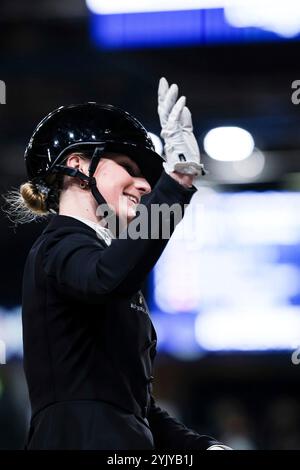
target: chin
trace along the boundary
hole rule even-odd
[[[122,221],[124,224],[124,222],[127,224],[133,220],[136,216],[136,212],[135,208],[126,206],[128,207],[121,208],[124,210],[122,210],[116,211],[117,215]]]
[[[128,225],[134,218],[136,214],[131,213],[133,212],[128,213],[127,211],[124,213],[118,213],[117,215],[122,224]]]
[[[129,221],[133,220],[134,217],[136,217],[136,210],[132,208],[129,208],[127,211],[126,217],[127,215],[127,220]]]
[[[129,223],[134,219],[135,215],[128,215],[127,218],[127,223]]]

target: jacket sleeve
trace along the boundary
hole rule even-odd
[[[201,435],[194,431],[186,427],[186,426],[176,419],[171,417],[166,411],[161,409],[155,402],[153,395],[151,395],[151,403],[148,415],[147,417],[154,440],[155,449],[162,450],[207,450],[210,446],[217,445],[224,445],[208,435]]]
[[[126,229],[128,233],[123,237],[112,240],[111,246],[106,247],[102,246],[97,239],[85,233],[80,232],[56,233],[49,240],[45,242],[43,259],[44,263],[44,269],[47,275],[55,279],[58,287],[62,289],[64,293],[85,301],[91,303],[99,302],[105,296],[113,292],[124,294],[132,294],[138,290],[141,284],[156,263],[167,243],[168,239],[161,236],[163,230],[168,228],[171,224],[170,235],[179,221],[173,217],[165,217],[158,223],[153,223],[151,216],[151,204],[166,204],[170,206],[176,203],[180,205],[183,213],[192,196],[196,191],[195,187],[187,189],[164,172],[150,195],[146,204],[147,208],[148,226],[151,231],[151,237],[134,239],[129,236],[131,222]]]

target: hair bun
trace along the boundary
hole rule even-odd
[[[22,184],[20,188],[20,193],[27,207],[32,211],[37,214],[44,214],[48,213],[47,202],[46,202],[49,190],[47,187],[42,185],[38,183],[36,184],[32,182],[27,182]]]

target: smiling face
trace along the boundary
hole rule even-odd
[[[106,201],[119,217],[124,221],[130,222],[136,215],[136,210],[142,196],[151,192],[151,186],[142,175],[138,166],[131,158],[125,155],[117,154],[111,154],[101,158],[94,174],[97,182],[97,186],[100,192]]]

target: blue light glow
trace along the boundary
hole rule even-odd
[[[112,15],[92,15],[91,22],[91,32],[93,41],[105,48],[113,49],[118,48],[151,47],[155,46],[168,45],[194,44],[201,41],[201,23],[203,19],[203,11],[185,11],[181,12],[161,12]]]
[[[246,6],[244,0],[204,0],[197,2],[193,0],[172,2],[168,0],[160,2],[141,1],[121,2],[106,2],[94,0],[87,0],[87,5],[91,12],[91,35],[94,42],[104,48],[113,49],[118,48],[157,47],[196,44],[274,41],[300,37],[300,5],[293,0],[286,0],[275,7],[272,2],[270,9],[270,0],[250,0]]]
[[[300,220],[298,215],[300,204],[300,194],[272,192],[215,193],[204,189],[196,193],[181,224],[177,227],[154,271],[152,309],[154,314],[163,314],[173,324],[177,316],[180,324],[185,316],[190,317],[190,336],[186,343],[187,350],[195,350],[191,338],[194,333],[199,353],[204,350],[216,351],[225,350],[291,350],[300,345]],[[183,349],[184,337],[180,338],[180,326],[175,334],[170,335],[169,340],[164,340],[164,349],[169,352]],[[165,320],[163,338],[169,335],[169,327],[168,320]]]
[[[3,351],[5,351],[5,360],[8,361],[13,357],[22,357],[23,352],[22,333],[21,312],[21,308],[19,305],[17,308],[11,309],[0,308],[0,339],[2,347],[2,355],[4,355]],[[1,357],[0,359],[0,365],[1,363]]]

